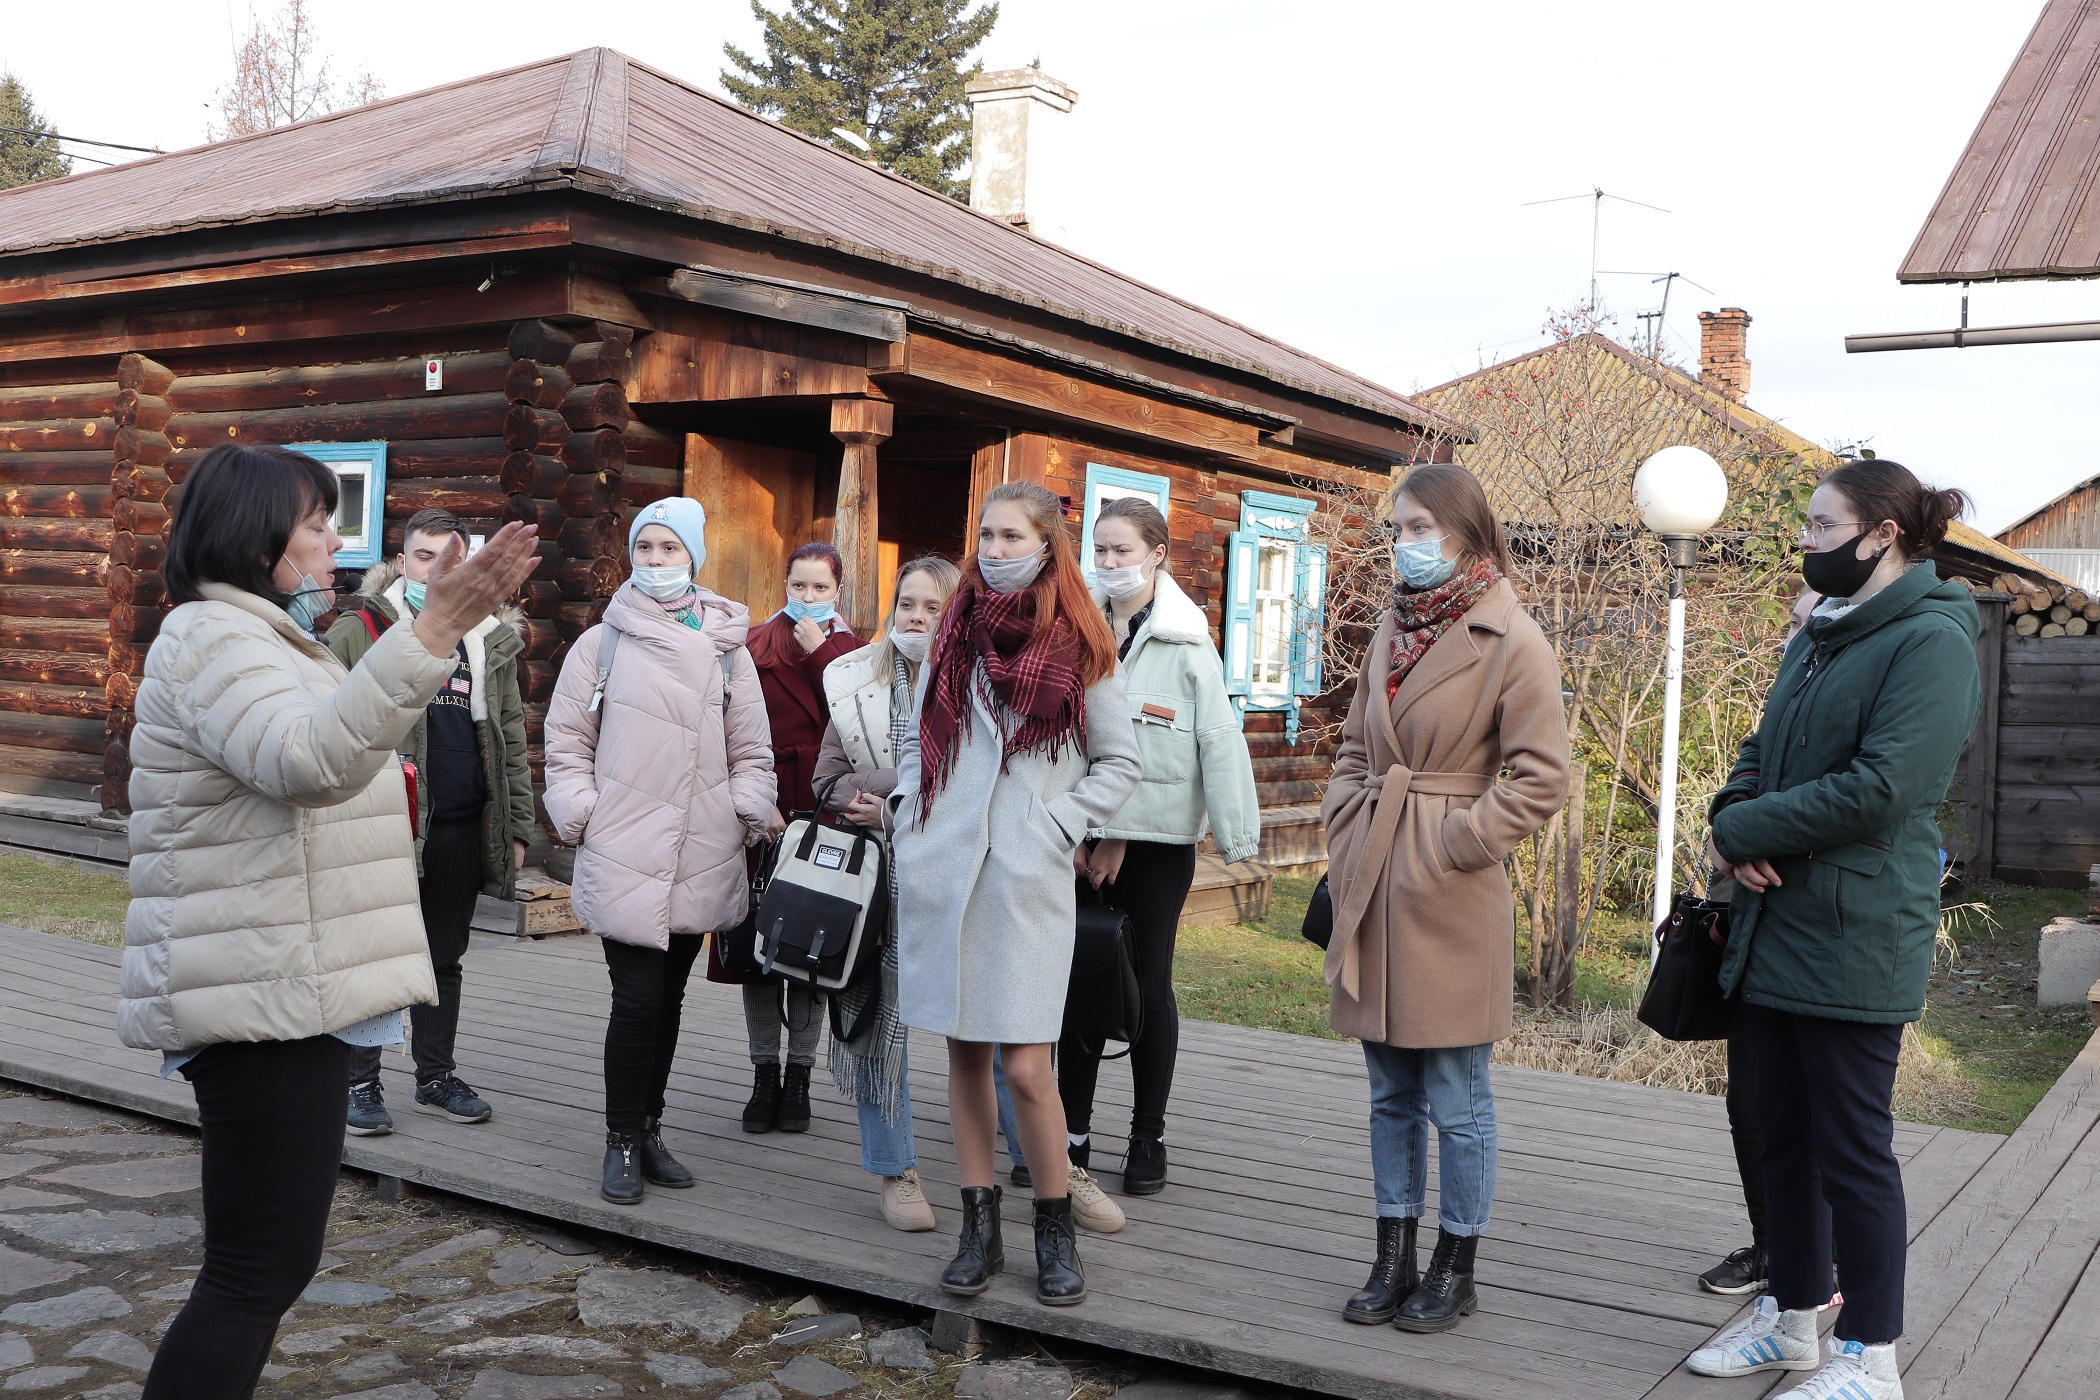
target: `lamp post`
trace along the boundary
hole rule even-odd
[[[1658,832],[1652,927],[1661,925],[1672,905],[1672,875],[1685,621],[1684,587],[1687,570],[1696,562],[1699,537],[1720,519],[1727,502],[1727,481],[1719,465],[1705,452],[1689,445],[1667,447],[1651,455],[1637,471],[1633,485],[1636,505],[1647,528],[1662,539],[1668,551],[1670,575]],[[1659,946],[1651,943],[1651,961]]]

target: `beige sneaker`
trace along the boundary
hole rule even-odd
[[[1067,1194],[1070,1199],[1073,1218],[1077,1224],[1093,1232],[1106,1234],[1119,1232],[1127,1224],[1125,1213],[1111,1198],[1107,1196],[1082,1167],[1074,1162],[1068,1164]]]
[[[935,1215],[925,1196],[915,1169],[911,1167],[903,1175],[883,1178],[881,1190],[881,1208],[887,1223],[897,1230],[908,1232],[932,1231],[938,1227]]]

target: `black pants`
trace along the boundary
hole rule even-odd
[[[190,1296],[161,1343],[145,1386],[144,1400],[241,1400],[253,1393],[283,1315],[310,1281],[320,1259],[344,1141],[343,1088],[348,1047],[330,1035],[301,1040],[227,1043],[209,1046],[182,1067],[198,1102],[202,1135],[204,1262]]]
[[[426,835],[419,891],[420,905],[439,998],[437,1006],[420,1005],[412,1008],[410,1045],[418,1084],[425,1084],[456,1071],[454,1052],[462,995],[462,959],[469,945],[472,920],[483,882],[482,822],[478,819],[461,824],[433,824]],[[365,1083],[379,1077],[381,1047],[351,1047],[349,1076],[352,1084]]]
[[[1130,1052],[1134,1099],[1131,1134],[1156,1139],[1162,1136],[1178,1051],[1179,1017],[1171,978],[1177,927],[1195,872],[1195,846],[1130,840],[1117,881],[1101,888],[1108,905],[1129,914],[1134,934],[1134,953],[1144,1009],[1142,1033]],[[1070,1135],[1089,1134],[1100,1063],[1099,1050],[1067,1037],[1059,1046],[1059,1085]]]
[[[1839,1021],[1745,1005],[1740,1037],[1755,1068],[1767,1203],[1771,1289],[1782,1310],[1817,1308],[1831,1296],[1833,1244],[1846,1299],[1834,1332],[1839,1340],[1873,1345],[1893,1342],[1901,1335],[1907,1232],[1904,1189],[1893,1147],[1892,1097],[1902,1026]]]
[[[702,934],[672,934],[667,952],[601,939],[613,990],[604,1054],[606,1124],[609,1132],[638,1135],[648,1121],[662,1118],[666,1089],[677,1044],[684,993],[693,967],[704,946]]]
[[[1765,1183],[1762,1162],[1763,1138],[1758,1121],[1756,1068],[1740,1032],[1727,1041],[1728,1088],[1725,1100],[1728,1121],[1754,1247],[1762,1251],[1768,1248]]]

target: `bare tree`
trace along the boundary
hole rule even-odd
[[[233,81],[217,93],[219,124],[207,124],[207,138],[215,141],[272,129],[338,110],[373,103],[385,94],[379,81],[362,69],[355,79],[340,80],[331,72],[329,59],[316,55],[317,37],[304,0],[290,0],[268,21],[250,13],[249,31],[234,51]]]

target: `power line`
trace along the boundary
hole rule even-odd
[[[165,154],[158,148],[148,148],[65,136],[55,132],[0,126],[0,132],[85,145],[149,154]]]

